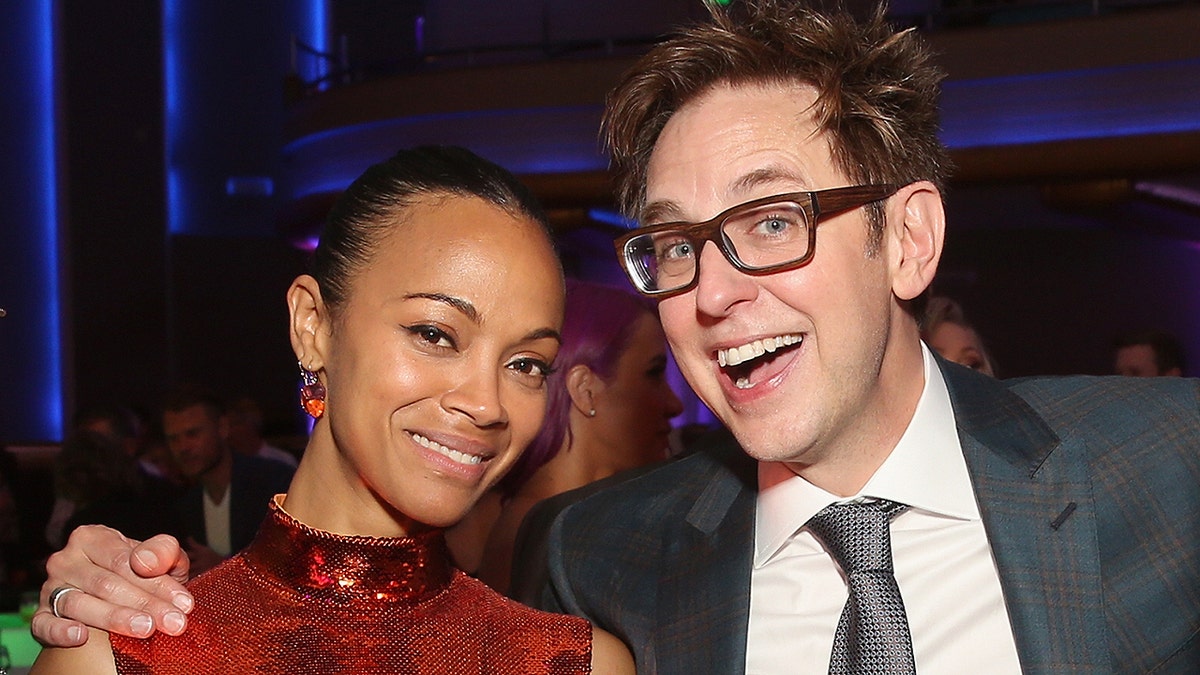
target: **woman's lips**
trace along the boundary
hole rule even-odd
[[[474,465],[479,464],[486,459],[484,456],[462,452],[432,440],[414,432],[410,432],[411,437],[421,446],[435,452],[461,464]]]

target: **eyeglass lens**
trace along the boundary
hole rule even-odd
[[[713,237],[726,254],[748,269],[760,269],[783,265],[802,259],[807,255],[809,246],[808,221],[805,211],[796,202],[784,201],[759,206],[729,214],[721,224],[719,236]],[[682,228],[640,235],[630,239],[625,248],[628,261],[647,291],[656,292],[669,291],[689,285],[695,276],[698,258],[706,238],[693,236]]]

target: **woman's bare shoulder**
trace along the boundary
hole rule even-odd
[[[636,671],[635,664],[629,649],[617,638],[611,634],[601,629],[593,627],[592,658],[592,675],[634,675]]]
[[[116,675],[116,667],[107,633],[97,629],[89,629],[89,639],[83,646],[68,648],[46,648],[42,650],[33,665],[29,675]]]

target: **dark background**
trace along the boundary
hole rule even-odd
[[[59,429],[31,422],[41,408],[58,406],[66,420],[77,406],[114,399],[153,412],[163,389],[180,380],[198,381],[231,395],[249,393],[263,402],[270,434],[287,438],[304,431],[295,396],[297,373],[286,335],[285,290],[308,256],[296,243],[313,229],[339,184],[396,147],[430,137],[468,144],[494,159],[562,133],[562,143],[595,149],[594,124],[604,92],[622,69],[673,21],[702,15],[698,2],[577,2],[572,16],[551,15],[562,3],[398,2],[335,0],[326,3],[330,50],[347,43],[350,58],[325,61],[326,80],[314,84],[314,65],[300,54],[300,73],[292,74],[292,37],[310,16],[302,2],[115,0],[103,3],[62,1],[56,7],[58,104],[61,399],[47,401],[35,382],[46,373],[24,367],[43,339],[25,332],[20,311],[0,320],[0,443],[57,442]],[[1181,111],[1192,126],[1080,140],[1006,142],[1002,148],[955,147],[960,172],[947,193],[951,227],[937,288],[959,299],[990,345],[1004,375],[1108,373],[1113,335],[1132,328],[1159,327],[1179,333],[1195,360],[1200,359],[1200,214],[1186,196],[1200,193],[1200,110]],[[955,83],[1051,72],[1089,71],[1200,60],[1197,42],[1161,34],[1200,21],[1194,2],[1112,8],[1092,17],[1092,3],[1017,3],[1018,10],[925,14],[900,2],[892,13],[928,32]],[[600,155],[544,170],[526,156],[508,164],[531,182],[553,210],[568,267],[581,276],[618,281],[607,242],[614,229],[597,218],[610,208]],[[3,162],[7,214],[0,252],[0,306],[17,307],[39,284],[15,251],[33,235],[18,206],[30,189],[27,165],[15,144],[22,132],[10,124],[10,154]],[[173,103],[165,100],[168,45],[181,55],[183,91]],[[1185,199],[1151,199],[1139,187],[1148,183],[1178,187]],[[1104,112],[1105,93],[1086,89],[1077,96],[1081,109]],[[1179,91],[1166,91],[1149,105],[1170,105]],[[1032,99],[1011,101],[1015,111],[1045,103]],[[273,186],[269,195],[254,187],[265,177]],[[10,100],[5,119],[21,117]],[[313,189],[327,170],[334,178]]]

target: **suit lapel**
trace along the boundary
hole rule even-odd
[[[686,523],[663,557],[658,590],[655,660],[657,675],[705,673],[743,674],[745,665],[754,528],[755,495],[757,478],[755,462],[730,441],[710,470],[695,478],[704,486],[686,516]]]
[[[995,558],[1022,667],[1025,672],[1097,672],[1109,669],[1093,496],[1086,463],[1076,442],[1058,437],[1026,402],[1000,382],[943,363],[961,442],[990,546]]]

